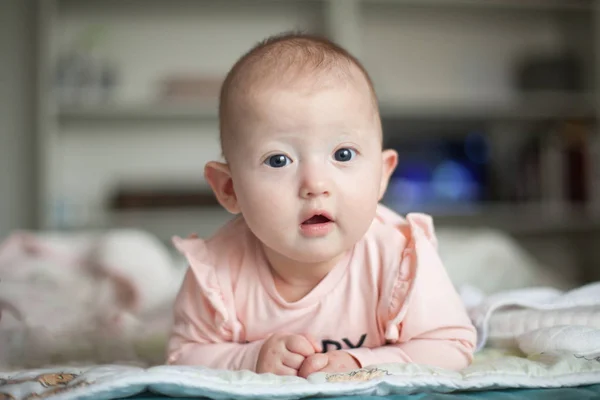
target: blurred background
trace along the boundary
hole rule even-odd
[[[202,176],[205,162],[219,158],[217,96],[221,80],[238,57],[258,41],[280,31],[299,30],[327,35],[354,53],[371,73],[379,96],[387,146],[396,148],[402,156],[384,203],[399,212],[422,211],[435,215],[437,228],[449,233],[485,229],[508,236],[550,269],[566,271],[581,282],[600,277],[600,143],[598,135],[600,59],[600,8],[594,0],[49,0],[1,0],[0,9],[0,238],[20,229],[45,231],[78,232],[124,227],[139,228],[163,240],[193,232],[206,237],[230,217],[218,206]]]

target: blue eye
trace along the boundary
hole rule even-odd
[[[288,157],[282,154],[279,154],[268,157],[264,162],[267,165],[274,168],[280,168],[285,166],[291,163],[291,159]]]
[[[351,160],[356,154],[356,153],[353,149],[347,148],[341,148],[336,151],[334,155],[335,160],[341,162],[346,162]]]

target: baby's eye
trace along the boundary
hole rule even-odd
[[[356,153],[353,149],[347,148],[341,148],[336,151],[334,155],[336,161],[345,162],[349,161],[354,157]]]
[[[280,168],[285,166],[291,163],[291,159],[288,157],[282,154],[279,154],[271,156],[270,157],[266,159],[264,163],[274,168]]]

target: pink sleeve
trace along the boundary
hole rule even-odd
[[[388,300],[384,305],[384,323],[385,335],[388,345],[376,349],[361,348],[349,350],[362,366],[386,363],[416,363],[456,370],[466,367],[472,362],[476,339],[476,331],[468,316],[467,312],[446,271],[437,252],[437,244],[430,216],[416,214],[407,216],[407,224],[400,226],[409,240],[406,248],[403,252],[395,282],[391,287],[389,295],[383,295]]]
[[[248,370],[255,371],[257,360],[263,341],[248,343],[236,343],[236,325],[235,317],[228,308],[213,271],[208,266],[197,263],[192,256],[191,265],[186,274],[181,288],[175,301],[173,329],[167,345],[167,364],[176,365],[198,365],[216,369],[239,370]]]

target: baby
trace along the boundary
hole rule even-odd
[[[405,219],[379,204],[398,159],[395,151],[382,149],[382,131],[375,92],[367,72],[351,54],[325,39],[301,34],[287,34],[266,39],[236,62],[223,83],[220,101],[220,134],[225,163],[209,162],[205,167],[205,176],[222,207],[237,216],[208,240],[175,238],[176,247],[187,257],[189,267],[174,306],[174,326],[168,346],[168,363],[306,377],[315,372],[347,372],[373,364],[390,363],[417,363],[457,370],[471,363],[477,333],[438,256],[431,217],[410,213]]]

